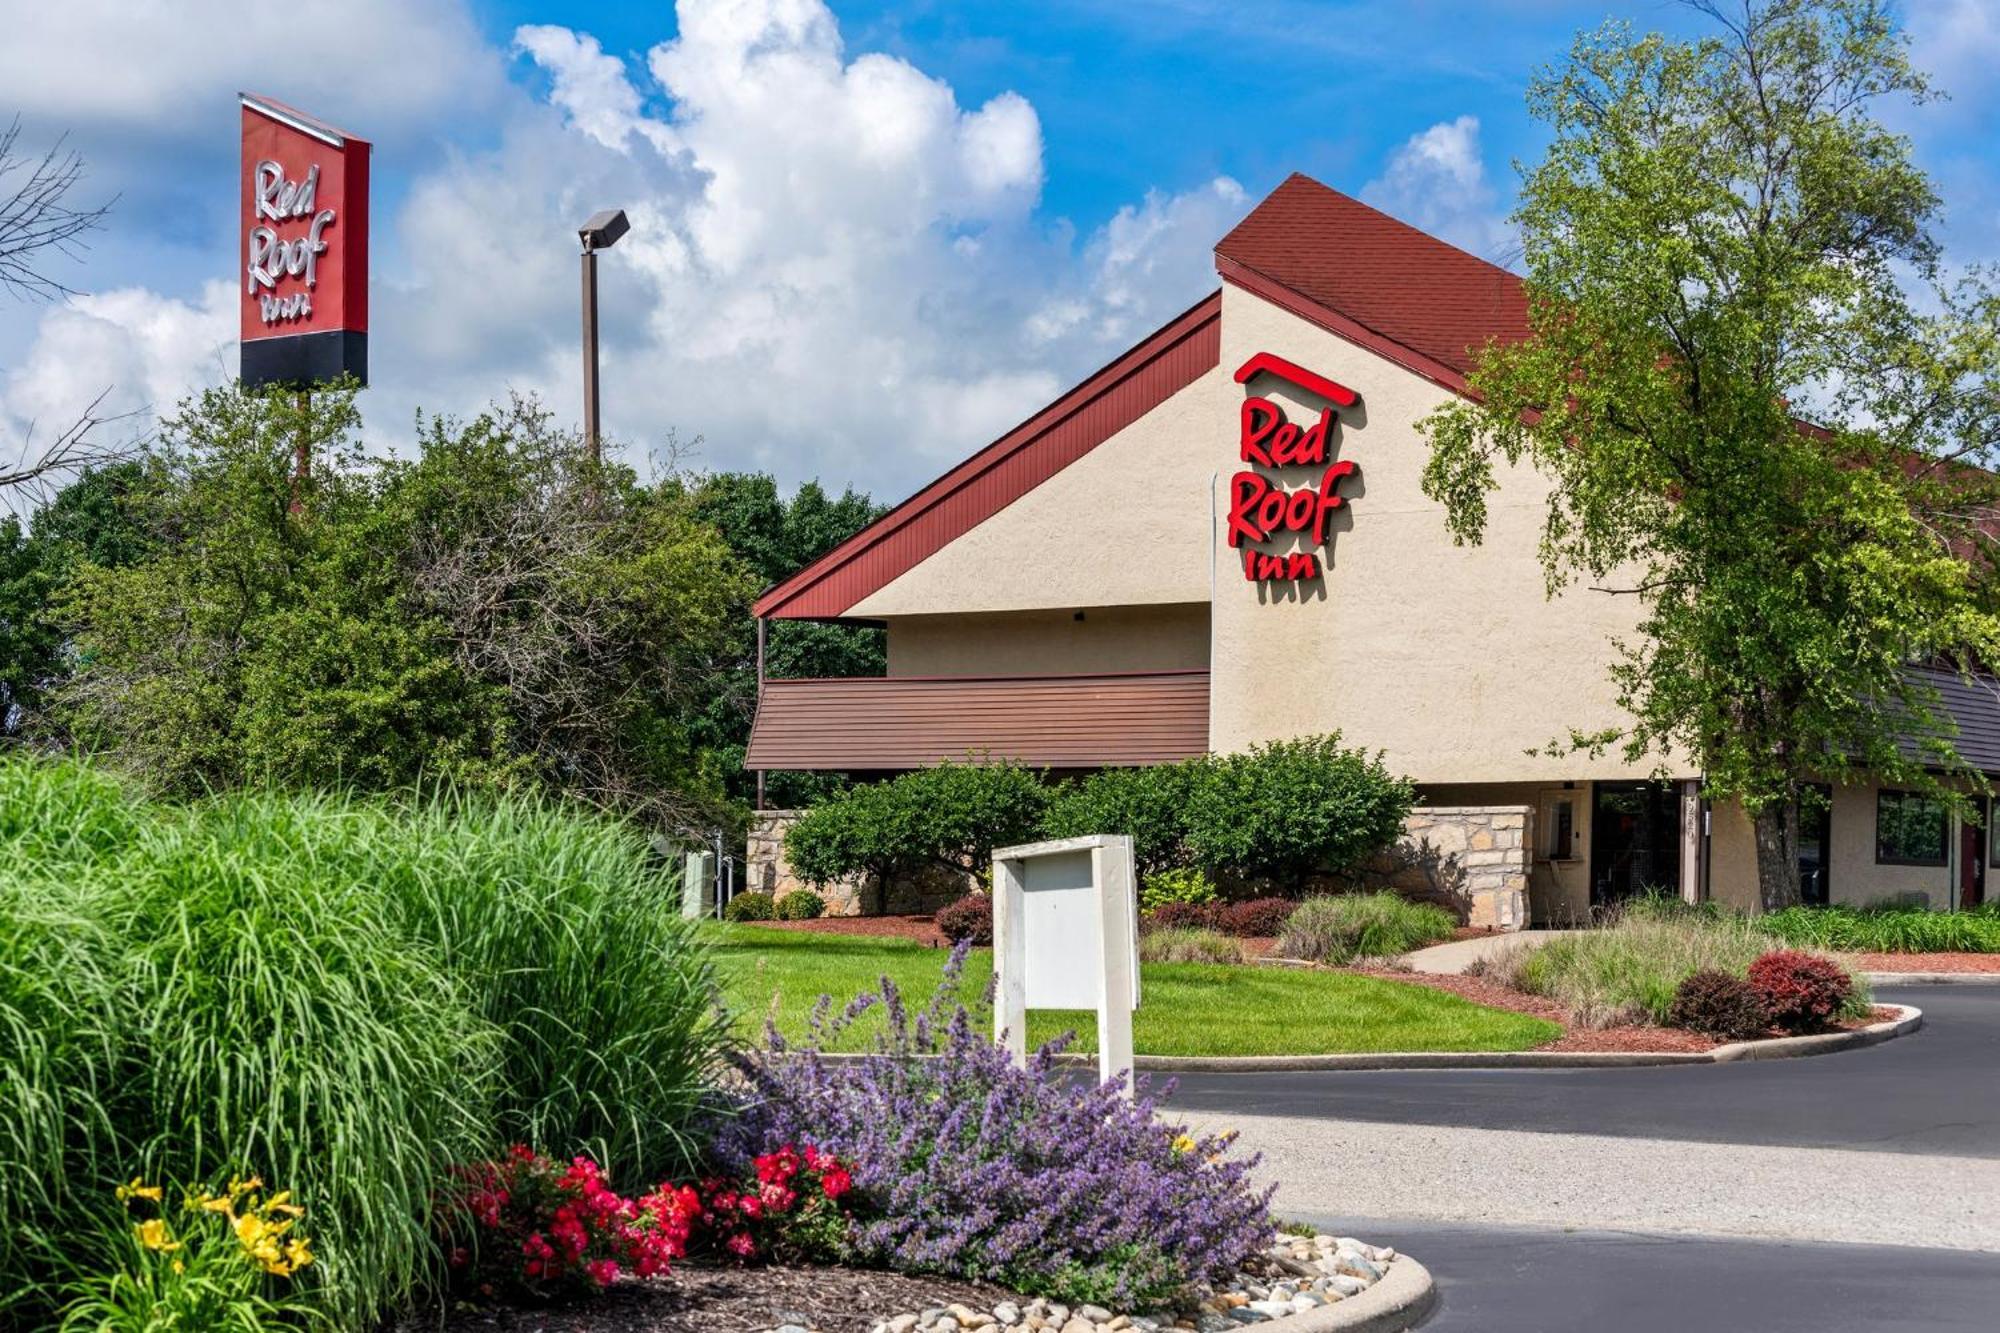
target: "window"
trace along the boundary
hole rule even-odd
[[[1936,798],[1910,791],[1882,790],[1878,792],[1876,860],[1878,864],[1942,866],[1947,863],[1947,815],[1943,803]]]
[[[1552,816],[1549,827],[1548,856],[1553,861],[1567,861],[1574,858],[1574,801],[1568,798],[1562,798],[1553,803]]]

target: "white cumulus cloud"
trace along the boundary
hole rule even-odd
[[[681,0],[676,33],[636,60],[621,59],[586,31],[544,24],[519,28],[507,53],[470,48],[439,57],[438,83],[477,79],[488,58],[511,57],[518,75],[472,137],[416,169],[392,215],[378,202],[366,413],[391,440],[419,407],[464,413],[515,389],[539,393],[572,418],[578,394],[576,225],[600,207],[626,208],[633,231],[600,261],[606,429],[637,449],[701,435],[703,466],[768,468],[789,482],[817,475],[896,498],[1034,410],[1073,379],[1214,287],[1210,249],[1250,202],[1228,179],[1146,196],[1082,239],[1040,209],[1045,159],[1036,109],[1011,91],[965,106],[952,86],[894,55],[846,51],[838,22],[822,0]],[[201,384],[234,308],[224,283],[221,297],[124,290],[44,316],[26,360],[1,380],[0,430],[19,431],[31,405],[57,402],[111,378],[132,401],[171,402],[170,380]],[[162,329],[178,322],[184,365],[156,349]]]
[[[1476,116],[1463,115],[1414,134],[1392,153],[1381,175],[1364,186],[1360,197],[1375,207],[1478,256],[1504,265],[1514,258],[1519,243],[1499,210],[1496,192],[1486,174],[1480,142],[1480,122]]]

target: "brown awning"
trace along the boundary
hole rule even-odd
[[[1037,767],[1074,768],[1162,764],[1192,757],[1207,750],[1209,672],[1193,671],[1026,677],[893,677],[767,681],[746,752],[745,767],[752,770],[906,770],[980,756],[1009,759]]]

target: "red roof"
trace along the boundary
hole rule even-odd
[[[1526,336],[1527,297],[1517,276],[1296,173],[1257,206],[1216,248],[1217,271],[1226,280],[1459,392],[1485,340]],[[781,618],[835,618],[1014,501],[1216,366],[1220,353],[1220,294],[1212,294],[1100,371],[848,540],[757,599],[755,615]]]
[[[1364,333],[1363,344],[1387,343],[1446,373],[1459,391],[1487,339],[1515,340],[1528,335],[1528,301],[1518,276],[1295,172],[1216,245],[1217,265],[1224,278],[1264,295],[1350,335]],[[1288,294],[1317,309],[1308,313]]]
[[[767,681],[760,699],[744,763],[748,770],[901,771],[983,756],[1054,769],[1170,763],[1207,752],[1210,673],[1204,670],[1112,674],[1005,677],[890,677]]]

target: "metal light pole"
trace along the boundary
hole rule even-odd
[[[605,210],[592,215],[579,230],[581,242],[581,289],[585,451],[594,462],[601,458],[597,296],[597,252],[611,248],[629,229],[629,222],[623,210]]]

